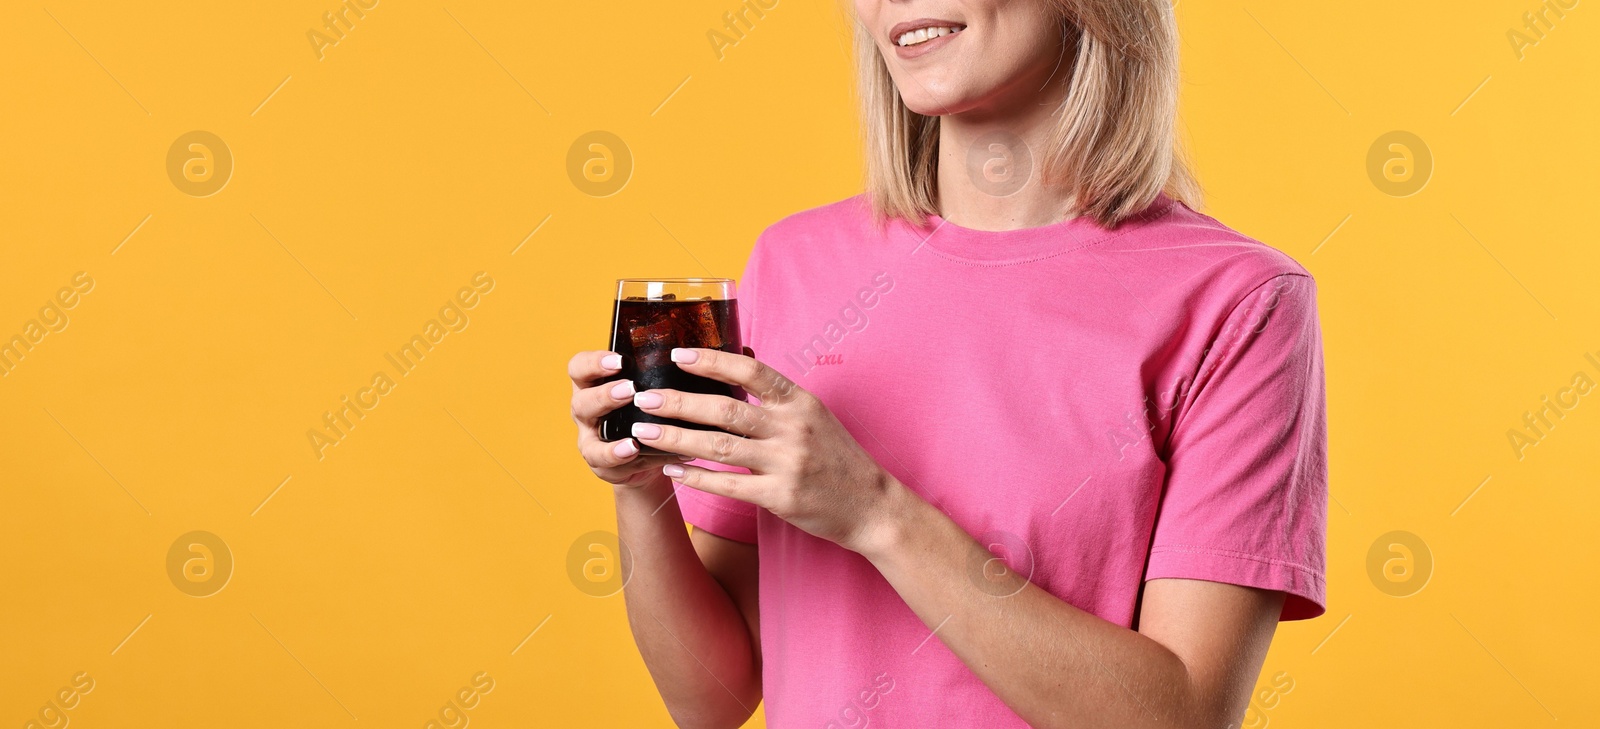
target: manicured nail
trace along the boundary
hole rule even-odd
[[[696,460],[696,457],[688,455],[679,455],[678,460],[686,462]]]
[[[610,390],[610,394],[614,399],[621,400],[625,400],[634,396],[634,386],[631,380],[623,380],[616,383]]]
[[[699,356],[698,352],[692,349],[680,348],[675,348],[671,350],[670,357],[673,362],[684,364],[690,364],[694,363],[698,360]]]
[[[646,440],[653,440],[659,438],[662,432],[661,427],[655,424],[647,423],[635,423],[632,427],[632,436]]]
[[[663,466],[663,473],[670,478],[679,478],[683,476],[685,472],[684,466],[673,464]]]
[[[609,370],[619,370],[622,365],[622,360],[621,355],[613,353],[604,356],[600,361],[602,368]]]
[[[613,452],[615,456],[622,458],[630,457],[640,451],[632,439],[624,439],[613,446]]]
[[[633,399],[635,405],[643,409],[649,410],[661,407],[664,401],[663,396],[657,393],[646,391],[634,395]]]

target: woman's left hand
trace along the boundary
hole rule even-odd
[[[687,486],[760,506],[802,530],[858,552],[867,546],[891,509],[887,505],[905,489],[867,453],[819,399],[773,369],[753,358],[712,349],[673,349],[672,358],[685,372],[739,386],[760,400],[759,406],[724,396],[658,389],[636,393],[634,403],[649,414],[713,426],[729,432],[702,431],[666,425],[636,424],[632,434],[642,442],[665,451],[749,469],[751,474],[732,473],[674,464],[663,467],[667,475]]]

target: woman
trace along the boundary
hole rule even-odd
[[[626,604],[635,639],[670,713],[681,726],[738,727],[764,698],[769,726],[1006,726],[1225,727],[1240,721],[1277,623],[1323,613],[1326,484],[1323,376],[1313,280],[1294,260],[1191,210],[1192,184],[1174,148],[1177,34],[1168,0],[857,0],[868,157],[868,194],[789,217],[760,236],[740,287],[744,339],[762,359],[709,350],[675,350],[684,370],[744,387],[752,401],[604,383],[621,364],[612,352],[581,352],[570,363],[582,456],[614,488],[620,536],[632,549]],[[642,424],[630,440],[600,442],[596,419],[629,401],[652,413],[717,426],[735,435]],[[682,457],[638,455],[641,442]]]

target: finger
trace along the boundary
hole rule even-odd
[[[668,389],[654,389],[633,395],[632,400],[640,409],[650,414],[712,426],[740,435],[760,438],[769,434],[768,412],[745,402],[721,395],[691,393]]]
[[[577,388],[584,389],[594,386],[603,378],[617,374],[621,368],[621,356],[616,353],[602,350],[580,352],[569,359],[568,368],[569,377]]]
[[[576,391],[572,399],[572,418],[582,424],[591,424],[604,415],[630,402],[635,396],[634,383],[630,380],[620,380],[602,384]]]
[[[680,464],[669,464],[662,467],[663,473],[679,484],[705,492],[751,503],[758,503],[754,500],[758,495],[757,477],[749,474],[712,470],[699,467]]]
[[[630,438],[611,442],[603,441],[599,436],[598,429],[592,426],[580,424],[577,444],[581,456],[593,469],[624,468],[631,470],[640,470],[658,468],[662,465],[690,461],[693,457],[674,454],[656,455],[641,455],[638,441]]]
[[[592,435],[584,436],[580,435],[579,451],[591,468],[599,469],[620,467],[640,458],[639,444],[635,439],[627,438],[613,442],[605,442]]]
[[[671,359],[687,372],[741,387],[748,393],[755,396],[765,405],[776,405],[788,402],[795,398],[801,390],[797,385],[770,367],[749,356],[734,354],[715,349],[695,348],[676,348],[671,351]]]
[[[697,430],[668,425],[661,425],[650,423],[635,423],[632,435],[641,443],[672,453],[690,456],[729,465],[746,467],[754,471],[764,471],[766,463],[764,455],[765,445],[760,441],[743,438],[723,432]]]

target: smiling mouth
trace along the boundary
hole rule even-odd
[[[919,45],[943,36],[953,35],[965,30],[965,26],[931,26],[919,28],[905,32],[894,39],[895,45],[899,47],[910,47]]]

